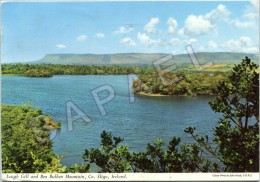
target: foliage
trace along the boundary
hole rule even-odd
[[[53,75],[50,71],[46,70],[35,69],[31,69],[27,71],[24,73],[24,76],[31,77],[52,77]]]
[[[151,172],[155,173],[168,172],[197,172],[201,171],[203,172],[214,171],[218,170],[217,166],[215,162],[212,168],[210,161],[202,156],[202,150],[195,144],[187,145],[180,145],[180,138],[173,137],[168,144],[168,146],[165,146],[164,140],[159,139],[153,144],[148,143],[145,151],[139,152],[129,151],[129,147],[122,145],[118,145],[124,140],[119,137],[113,137],[111,133],[104,131],[101,135],[101,147],[96,149],[92,147],[90,150],[86,149],[83,155],[83,158],[86,163],[93,163],[99,167],[99,172],[110,172],[114,173],[129,172]],[[165,151],[165,147],[167,148]]]
[[[53,75],[92,75],[121,74],[119,75],[128,74],[138,74],[143,70],[146,68],[136,67],[126,67],[113,65],[109,66],[86,65],[63,65],[43,64],[39,65],[21,64],[3,64],[2,67],[2,74],[10,74],[27,76],[34,77],[50,77]]]
[[[111,133],[108,133],[104,131],[101,135],[101,147],[96,149],[92,148],[89,150],[86,149],[84,155],[83,153],[83,158],[85,162],[94,163],[99,167],[101,168],[100,172],[113,172],[115,173],[128,171],[131,169],[130,166],[129,162],[127,160],[130,154],[127,146],[118,146],[119,143],[123,141],[123,139],[119,137],[112,137]]]
[[[199,156],[199,150],[197,150],[195,145],[180,145],[180,138],[173,137],[170,141],[168,145],[166,150],[164,150],[165,144],[163,140],[159,139],[153,144],[147,144],[146,151],[137,153],[133,152],[130,160],[132,164],[133,170],[135,172],[151,172],[155,173],[170,172],[189,172],[200,171],[200,162],[202,165],[204,159]]]
[[[213,111],[223,113],[223,118],[220,119],[219,126],[214,129],[214,136],[215,148],[209,144],[207,136],[201,137],[194,133],[195,128],[190,128],[185,131],[191,134],[201,148],[218,158],[224,165],[224,171],[231,172],[255,172],[259,171],[259,74],[258,65],[252,63],[250,59],[246,57],[241,64],[234,67],[232,73],[229,77],[227,82],[223,82],[217,87],[218,95],[214,100],[210,101],[210,105]]]
[[[57,156],[52,149],[52,141],[49,140],[49,130],[55,128],[59,128],[60,124],[53,121],[49,116],[43,115],[40,109],[34,109],[30,106],[26,105],[16,106],[10,106],[2,104],[2,160],[3,172],[8,173],[16,173],[55,172],[62,172],[66,169],[60,165],[61,157]]]
[[[90,168],[90,164],[86,163],[82,163],[81,165],[74,163],[76,164],[71,165],[73,166],[67,167],[66,166],[66,170],[63,172],[68,173],[84,173],[89,172]]]
[[[247,56],[240,65],[236,65],[233,69],[233,71],[229,78],[230,82],[220,84],[217,88],[219,95],[216,99],[210,102],[211,107],[214,111],[223,113],[223,117],[219,122],[219,126],[215,128],[215,141],[218,145],[222,160],[226,166],[225,171],[232,171],[243,172],[248,171],[255,172],[259,171],[259,74],[258,65],[252,63],[250,59]]]
[[[139,79],[135,80],[133,84],[133,88],[136,93],[156,94],[167,95],[210,95],[217,94],[216,89],[217,85],[224,80],[226,73],[217,72],[213,74],[203,73],[197,73],[185,71],[179,71],[175,73],[168,72],[163,75],[159,75],[156,71],[149,72],[145,72],[139,75]]]

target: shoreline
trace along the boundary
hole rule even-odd
[[[17,74],[1,74],[1,76],[21,76],[23,75]]]
[[[192,97],[197,96],[217,96],[218,94],[203,95],[169,95],[155,94],[151,93],[151,94],[143,92],[134,92],[136,95],[152,97],[164,97],[169,96],[167,97],[174,96],[187,97],[188,96]]]
[[[159,97],[172,96],[170,95],[164,95],[157,93],[159,94],[155,94],[151,93],[151,94],[143,92],[134,92],[135,94],[140,95],[146,96]]]
[[[37,78],[50,78],[56,75],[44,76],[28,76],[21,74],[1,74],[0,76],[19,76],[24,77]]]

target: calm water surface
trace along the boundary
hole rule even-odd
[[[216,125],[220,115],[214,113],[208,105],[208,101],[214,97],[206,96],[195,96],[197,97],[183,96],[149,97],[145,96],[135,96],[135,102],[130,104],[129,100],[128,79],[126,75],[120,76],[111,75],[99,76],[86,76],[55,76],[51,78],[31,78],[15,76],[2,76],[2,103],[11,104],[22,104],[27,101],[32,101],[35,107],[40,107],[44,113],[50,115],[57,121],[62,121],[62,128],[60,132],[54,139],[54,143],[53,148],[56,153],[64,156],[61,162],[65,165],[70,165],[74,163],[80,163],[84,160],[80,157],[86,148],[98,147],[100,143],[100,135],[103,130],[110,131],[115,135],[125,138],[124,144],[129,145],[131,149],[137,151],[145,149],[147,143],[152,142],[159,138],[169,141],[172,136],[177,136],[182,138],[182,142],[187,143],[192,143],[193,141],[190,136],[183,132],[186,127],[193,126],[197,128],[197,132],[203,135],[207,134],[211,136],[212,128]],[[90,91],[106,84],[112,86],[115,91],[115,97],[108,103],[104,105],[107,115],[103,116],[100,113],[93,97]],[[82,120],[75,121],[73,127],[73,131],[68,132],[66,105],[68,101],[72,102],[93,121],[88,124]],[[106,97],[108,93],[102,92],[103,97]]]

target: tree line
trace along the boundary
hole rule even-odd
[[[200,73],[188,71],[178,71],[175,73],[169,72],[162,74],[152,70],[148,72],[142,73],[138,76],[138,79],[133,82],[133,88],[136,93],[141,94],[145,94],[149,95],[149,94],[172,95],[214,95],[218,93],[216,89],[219,83],[224,81],[228,74],[228,73],[219,72],[211,73],[206,73],[200,72]]]
[[[110,132],[104,131],[101,134],[101,145],[97,148],[86,149],[82,155],[84,162],[81,164],[74,164],[71,166],[63,166],[60,162],[61,156],[57,156],[52,149],[52,141],[48,140],[50,135],[49,130],[56,128],[60,128],[60,124],[53,121],[52,118],[43,114],[40,109],[34,109],[31,105],[13,106],[2,105],[2,148],[3,172],[7,173],[34,172],[72,172],[70,173],[91,172],[90,164],[94,164],[99,167],[99,172],[224,172],[259,172],[259,67],[246,57],[241,64],[235,66],[232,71],[225,80],[217,84],[216,89],[217,96],[208,103],[214,112],[222,113],[222,118],[218,121],[218,125],[213,130],[213,138],[210,139],[207,135],[203,136],[196,134],[196,129],[192,127],[187,128],[183,131],[187,133],[194,139],[194,144],[181,144],[181,138],[173,137],[167,145],[163,140],[159,139],[152,144],[147,144],[146,150],[140,152],[130,151],[128,146],[122,144],[123,138],[113,136]],[[214,157],[214,159],[207,157],[209,155]]]
[[[3,64],[2,67],[2,74],[11,75],[19,75],[33,77],[50,77],[54,75],[95,75],[114,74],[119,75],[134,74],[138,74],[142,72],[147,68],[145,67],[136,67],[112,65],[110,66],[86,65],[64,65],[42,64],[36,65],[28,64]]]
[[[109,66],[85,65],[63,65],[43,64],[39,65],[23,64],[2,64],[2,74],[7,75],[18,75],[30,77],[51,77],[54,75],[111,75],[109,74],[117,75],[121,75],[134,74],[138,75],[138,80],[133,81],[133,88],[136,93],[143,94],[179,95],[212,95],[216,94],[216,88],[219,83],[225,80],[225,78],[229,73],[219,72],[212,73],[204,72],[197,72],[184,70],[180,69],[174,72],[168,72],[161,76],[153,67],[148,65],[140,67],[124,66],[113,65]]]

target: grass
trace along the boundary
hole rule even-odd
[[[200,72],[227,72],[231,71],[234,66],[234,64],[213,64],[213,65],[206,68],[207,69],[200,70]],[[196,71],[195,66],[191,65],[189,65],[188,68],[185,69],[188,71]]]

